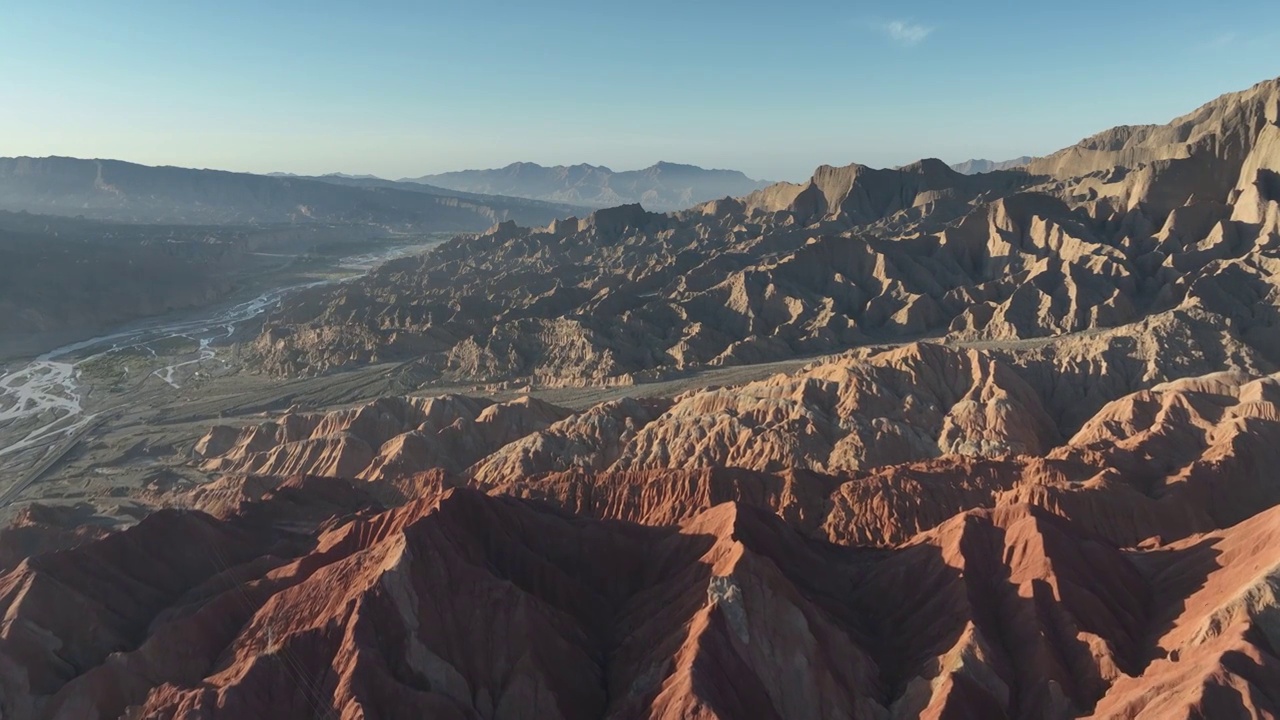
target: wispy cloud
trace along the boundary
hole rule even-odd
[[[882,24],[878,27],[887,37],[896,43],[905,47],[915,46],[922,42],[933,32],[935,28],[912,22],[900,20],[894,20]]]
[[[1201,47],[1205,49],[1216,49],[1228,47],[1237,44],[1241,39],[1237,32],[1219,32],[1202,43]]]

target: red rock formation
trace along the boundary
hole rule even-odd
[[[105,535],[108,531],[106,527],[83,522],[74,509],[62,508],[33,504],[21,509],[8,527],[0,529],[0,572],[8,572],[28,557],[53,551],[76,546]]]
[[[299,479],[257,494],[221,520],[198,512],[161,511],[130,529],[73,549],[36,556],[0,577],[0,706],[7,717],[205,718],[238,717],[709,717],[721,718],[932,717],[1264,717],[1279,711],[1280,658],[1275,657],[1280,509],[1267,511],[1240,526],[1155,549],[1123,551],[1083,533],[1072,521],[1024,504],[963,513],[893,550],[856,549],[808,539],[783,519],[740,502],[722,503],[665,527],[573,518],[538,503],[451,489],[378,513],[360,489],[337,481]]]
[[[1280,464],[1280,397],[1274,377],[1256,378],[1234,371],[1158,384],[1107,404],[1064,442],[1035,390],[1014,370],[980,352],[917,343],[897,350],[823,361],[796,373],[738,387],[694,391],[674,400],[612,401],[575,414],[529,400],[492,405],[455,396],[427,400],[395,401],[394,408],[428,408],[427,419],[394,417],[383,424],[378,403],[349,411],[300,416],[237,431],[213,430],[201,443],[206,468],[335,475],[339,466],[372,483],[370,491],[391,505],[413,495],[418,472],[433,468],[445,472],[431,487],[464,486],[552,503],[574,514],[652,524],[677,524],[721,502],[736,501],[774,512],[812,536],[842,544],[893,547],[968,510],[1028,503],[1072,519],[1082,531],[1122,548],[1156,537],[1165,542],[1234,525],[1280,502],[1280,488],[1270,470]],[[378,455],[322,452],[313,463],[307,450],[338,435],[351,438],[350,445],[378,446]],[[180,498],[180,506],[206,507]]]
[[[766,380],[661,399],[616,399],[576,413],[530,398],[501,403],[458,396],[389,399],[326,413],[294,413],[250,427],[215,427],[193,448],[201,469],[224,477],[193,489],[148,491],[146,501],[167,508],[117,532],[83,525],[76,512],[31,506],[0,539],[0,717],[7,718],[795,718],[1274,718],[1280,716],[1280,429],[1280,312],[1279,81],[1223,98],[1166,126],[1116,128],[1015,172],[962,177],[933,160],[894,170],[822,167],[807,185],[781,185],[670,216],[628,206],[530,231],[506,223],[421,258],[389,264],[361,281],[298,294],[270,318],[254,349],[269,370],[318,370],[402,356],[430,377],[552,385],[625,384],[678,371],[840,351],[872,339],[935,336],[943,342],[854,350]]]
[[[1174,717],[1274,717],[1280,710],[1280,570],[1280,510],[1273,509],[1229,530],[1189,539],[1134,558],[1153,591],[1152,620],[1140,655],[1141,673],[1118,680],[1098,705],[1095,717],[1153,718]]]

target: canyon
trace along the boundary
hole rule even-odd
[[[32,481],[4,492],[0,552],[0,716],[19,720],[89,718],[949,718],[1280,718],[1280,78],[1220,98],[1165,125],[1117,127],[1016,167],[965,174],[932,159],[893,169],[821,166],[806,183],[776,183],[666,214],[636,203],[524,223],[506,218],[351,277],[274,295],[218,351],[236,370],[133,379],[129,398],[94,385],[75,399],[105,418],[76,428]]]

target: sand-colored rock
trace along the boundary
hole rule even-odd
[[[391,360],[411,360],[427,379],[479,382],[515,381],[555,387],[630,384],[693,369],[764,362],[932,335],[968,343],[1010,343],[1158,323],[1177,323],[1210,353],[1240,343],[1276,364],[1280,351],[1275,335],[1275,248],[1280,241],[1280,131],[1275,121],[1280,95],[1280,79],[1220,98],[1167,125],[1115,128],[1017,170],[963,175],[932,159],[893,169],[823,166],[807,184],[777,184],[750,194],[663,216],[629,204],[531,230],[506,222],[481,235],[456,238],[426,257],[394,262],[358,282],[300,293],[272,316],[252,348],[268,371],[289,374]],[[1200,334],[1200,325],[1238,324],[1232,338]],[[1206,315],[1189,321],[1174,309]],[[1192,375],[1224,368],[1200,365]]]
[[[813,364],[795,373],[735,387],[692,391],[672,401],[623,399],[572,413],[525,400],[494,405],[459,397],[394,402],[425,403],[437,420],[396,435],[402,426],[390,421],[378,436],[372,406],[325,415],[295,416],[238,431],[214,430],[201,442],[205,466],[240,475],[335,475],[334,467],[348,463],[351,476],[379,485],[409,482],[424,470],[439,469],[451,484],[549,502],[575,514],[653,524],[676,524],[719,502],[741,502],[779,515],[814,537],[843,544],[891,547],[970,509],[1026,503],[1075,520],[1081,531],[1123,548],[1157,536],[1166,542],[1236,524],[1280,501],[1280,489],[1270,472],[1280,461],[1280,394],[1275,377],[1230,371],[1155,383],[1180,371],[1159,361],[1137,362],[1142,346],[1116,345],[1123,337],[1100,336],[1082,347],[1042,354],[1018,368],[983,352],[923,343],[888,351],[846,355]],[[374,459],[368,451],[326,454],[336,431],[354,448],[383,441]],[[287,440],[290,427],[317,432],[319,439]],[[1147,340],[1173,349],[1172,339],[1155,334]],[[279,471],[263,459],[290,458]],[[1077,420],[1090,405],[1097,411]]]
[[[1042,453],[1057,443],[1057,429],[1045,413],[1035,392],[1008,368],[977,351],[959,351],[932,344],[916,344],[899,350],[820,363],[793,376],[781,376],[736,388],[689,393],[662,416],[639,431],[612,466],[624,470],[701,467],[739,467],[769,471],[805,467],[826,472],[847,471],[956,453],[981,456]]]
[[[505,445],[471,467],[466,474],[480,487],[494,485],[515,478],[574,469],[603,470],[613,465],[636,434],[670,407],[671,402],[663,400],[638,400],[627,398],[620,401],[607,402],[571,416]]]
[[[279,420],[240,429],[224,426],[212,428],[193,448],[202,469],[210,472],[286,476],[300,474],[343,478],[362,477],[367,479],[410,475],[438,467],[455,473],[511,442],[549,426],[567,416],[570,412],[530,397],[503,403],[458,396],[444,396],[429,398],[385,398],[353,409],[326,413],[285,414]]]

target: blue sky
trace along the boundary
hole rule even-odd
[[[500,1],[245,2],[0,0],[0,155],[65,155],[250,171],[371,173],[393,178],[526,160],[548,164],[588,162],[628,170],[663,160],[737,169],[768,179],[803,179],[820,163],[895,166],[925,156],[954,161],[1046,153],[1118,123],[1165,122],[1219,95],[1280,74],[1280,31],[1274,0],[1240,0],[1227,13],[1204,1],[923,2],[657,0],[629,3],[578,0]]]

